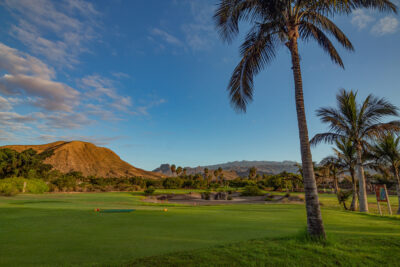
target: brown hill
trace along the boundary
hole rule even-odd
[[[27,149],[31,148],[39,153],[51,150],[53,151],[53,155],[45,160],[45,163],[52,165],[54,169],[58,170],[64,173],[75,171],[81,172],[85,176],[90,176],[110,178],[111,177],[121,177],[138,176],[156,179],[164,177],[162,174],[143,170],[135,167],[120,159],[118,155],[108,148],[99,147],[91,143],[79,141],[73,141],[69,142],[63,141],[56,142],[42,145],[11,145],[0,147],[3,148],[9,148],[21,152]]]

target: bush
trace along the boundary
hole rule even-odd
[[[37,179],[28,179],[16,177],[17,178],[8,178],[1,180],[0,181],[0,194],[6,196],[12,196],[17,194],[23,192],[24,188],[24,184],[26,183],[25,193],[29,193],[38,194],[42,193],[47,192],[49,191],[49,187],[47,185],[43,180]]]
[[[144,191],[145,195],[151,195],[155,192],[155,188],[151,186],[149,187],[145,190]]]
[[[259,186],[246,186],[241,194],[243,196],[261,196],[265,194],[257,187]]]
[[[171,177],[169,178],[165,178],[163,181],[163,187],[166,189],[176,189],[181,188],[183,184],[183,180],[181,178],[177,177]]]
[[[206,200],[210,200],[210,192],[208,191],[201,193],[201,198]]]
[[[43,180],[37,179],[26,179],[27,183],[26,190],[27,193],[40,194],[50,191],[48,186]]]
[[[5,196],[14,196],[18,194],[19,192],[19,191],[14,185],[10,184],[1,184],[0,187],[0,195]]]

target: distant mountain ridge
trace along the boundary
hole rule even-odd
[[[54,169],[58,170],[63,173],[67,173],[71,171],[81,172],[85,176],[91,176],[109,178],[140,176],[146,178],[158,179],[165,176],[161,174],[143,170],[135,167],[120,159],[118,155],[108,148],[100,147],[88,142],[76,141],[57,141],[57,142],[41,145],[9,145],[0,147],[1,148],[8,148],[21,152],[31,148],[39,153],[47,151],[52,151],[53,155],[47,158],[44,162],[52,165]]]
[[[276,174],[280,173],[284,171],[294,173],[298,173],[298,169],[295,161],[284,161],[280,162],[276,161],[236,161],[219,164],[209,165],[194,167],[183,167],[187,169],[187,174],[203,173],[205,167],[211,171],[215,170],[221,167],[224,171],[229,173],[229,178],[233,179],[237,177],[247,176],[249,173],[249,168],[253,167],[257,167],[257,173],[262,174]],[[153,172],[158,172],[168,176],[172,175],[169,164],[163,164],[158,168],[154,169]],[[224,176],[226,177],[225,172]]]

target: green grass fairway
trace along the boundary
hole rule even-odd
[[[334,195],[322,195],[323,216],[328,236],[328,243],[323,245],[306,242],[297,236],[304,230],[306,224],[305,209],[303,205],[272,204],[268,205],[240,205],[201,206],[164,205],[140,203],[141,193],[79,193],[69,194],[20,195],[15,197],[0,197],[0,266],[43,265],[51,266],[62,265],[121,265],[125,264],[142,265],[194,265],[248,265],[257,260],[257,264],[274,266],[285,265],[313,266],[360,265],[381,265],[400,266],[400,220],[399,216],[384,217],[347,212],[338,208]],[[94,208],[121,209],[137,209],[129,213],[102,213],[94,212]],[[396,203],[394,195],[391,202]],[[163,211],[164,207],[168,208],[168,212]]]

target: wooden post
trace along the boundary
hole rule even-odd
[[[381,206],[380,208],[379,200],[377,203],[378,210],[380,215],[382,215]]]
[[[386,184],[384,184],[384,186],[386,197],[388,208],[390,216],[391,214],[392,216],[392,212],[390,202],[389,196],[386,186]]]
[[[382,215],[382,213],[379,201],[378,195],[376,194],[377,186],[375,185],[374,187],[375,191],[374,189],[375,192],[377,203],[378,210],[380,215]]]

